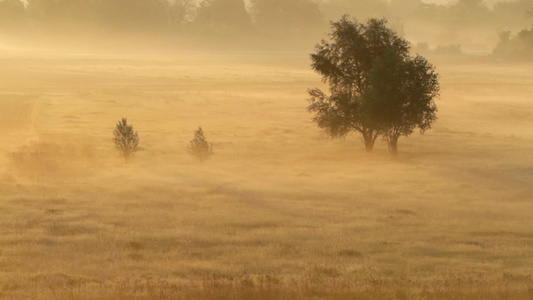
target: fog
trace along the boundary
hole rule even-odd
[[[253,0],[167,1],[145,0],[30,0],[24,4],[15,0],[2,0],[0,8],[0,298],[13,299],[335,299],[530,299],[533,267],[532,221],[533,213],[533,108],[532,1],[425,1],[411,0],[369,1]],[[309,56],[330,30],[329,24],[346,13],[364,23],[370,17],[387,18],[389,26],[411,43],[411,53],[424,55],[439,73],[438,121],[422,135],[417,133],[399,139],[399,157],[391,158],[385,141],[379,138],[372,153],[367,153],[361,136],[354,133],[340,139],[332,139],[314,123],[308,110],[309,88],[329,89],[312,67]],[[113,132],[124,117],[139,135],[139,148],[126,162],[113,143]],[[208,160],[200,161],[186,150],[200,125],[214,152]]]

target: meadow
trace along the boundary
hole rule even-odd
[[[471,60],[435,61],[443,92],[437,101],[439,119],[430,131],[399,139],[399,159],[391,159],[385,142],[379,140],[373,153],[367,154],[360,136],[352,135],[342,140],[331,140],[316,127],[306,109],[308,88],[323,87],[320,77],[311,71],[307,53],[196,53],[129,55],[84,53],[64,53],[3,50],[0,57],[0,299],[529,299],[533,298],[533,84],[533,65]],[[112,132],[118,120],[125,116],[140,136],[140,149],[127,165],[113,147]],[[202,126],[209,142],[214,144],[215,155],[203,164],[196,161],[184,150],[198,126]]]

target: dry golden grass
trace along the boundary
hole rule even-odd
[[[1,54],[0,87],[0,298],[11,299],[529,299],[533,296],[533,194],[532,65],[463,64],[436,62],[443,89],[438,124],[424,135],[400,139],[400,159],[391,161],[384,143],[378,143],[375,153],[368,155],[357,135],[341,141],[324,138],[306,111],[306,89],[321,85],[320,78],[309,70],[306,55],[261,55],[193,54],[171,57],[118,57],[98,55]],[[140,134],[140,150],[127,166],[113,148],[112,131],[118,119],[126,116]],[[212,159],[201,165],[186,153],[187,144],[200,124],[215,147]]]

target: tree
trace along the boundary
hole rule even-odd
[[[514,1],[503,1],[495,3],[493,7],[493,22],[497,24],[500,29],[503,28],[514,31],[522,29],[525,26],[529,26],[530,22],[530,19],[533,15],[533,1],[529,0],[516,0]]]
[[[308,110],[315,113],[313,120],[332,137],[343,137],[352,132],[358,132],[363,135],[366,151],[372,152],[375,141],[380,133],[380,129],[374,121],[368,117],[362,109],[362,96],[368,93],[372,87],[368,79],[376,60],[387,51],[392,51],[400,57],[405,58],[409,56],[409,43],[387,27],[387,21],[383,19],[370,19],[367,24],[360,23],[356,20],[350,20],[346,14],[339,21],[330,23],[332,31],[328,36],[330,40],[323,40],[315,46],[316,53],[311,55],[312,67],[315,71],[322,75],[323,81],[329,84],[330,96],[319,89],[314,89],[309,91],[310,96]]]
[[[255,27],[260,30],[263,35],[268,34],[278,37],[300,37],[311,32],[313,32],[322,27],[324,18],[317,2],[310,0],[251,0],[251,9],[254,19]]]
[[[123,118],[118,122],[114,131],[114,136],[113,140],[116,148],[123,156],[126,162],[128,162],[130,155],[138,150],[139,137],[137,132],[133,131],[132,125],[127,125],[127,118]]]
[[[459,0],[448,8],[447,20],[449,29],[453,31],[457,30],[462,31],[466,30],[468,28],[481,28],[486,30],[487,27],[491,26],[494,21],[491,10],[486,5],[485,1],[481,0]]]
[[[96,6],[98,23],[109,29],[121,31],[148,31],[164,29],[168,27],[170,22],[171,4],[166,0],[96,0]]]
[[[220,34],[228,34],[241,33],[251,28],[251,18],[246,9],[244,0],[204,0],[200,4],[197,12],[197,16],[194,22],[197,27],[204,32]]]
[[[362,97],[362,109],[369,120],[370,119],[387,141],[390,153],[394,156],[398,155],[397,143],[400,136],[407,136],[413,133],[414,129],[418,127],[422,133],[431,127],[432,123],[437,119],[436,114],[437,109],[434,99],[439,93],[438,75],[435,71],[433,65],[429,64],[425,58],[419,55],[415,57],[403,57],[393,51],[389,50],[375,60],[371,71],[368,75],[368,81],[370,88]]]
[[[533,61],[533,26],[529,29],[523,29],[517,34],[513,36],[510,31],[504,31],[499,34],[500,39],[493,51],[493,55],[501,59],[520,60],[529,61]]]
[[[194,138],[190,142],[189,146],[187,148],[188,153],[195,157],[202,162],[210,158],[213,154],[213,145],[207,142],[203,132],[202,127],[199,127],[194,134]]]
[[[192,16],[193,12],[196,7],[195,0],[176,0],[169,3],[168,11],[169,25],[171,29],[182,29],[187,23],[191,21]]]

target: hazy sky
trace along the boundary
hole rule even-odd
[[[432,3],[445,4],[455,2],[458,0],[423,0],[423,2]],[[491,5],[497,2],[502,2],[507,1],[509,0],[484,0],[484,2]],[[26,0],[21,0],[21,1],[26,3],[28,1]],[[196,0],[194,1],[200,2],[203,0]],[[244,0],[247,2],[249,2],[249,0]],[[3,0],[0,0],[1,1]]]
[[[450,3],[457,2],[457,0],[423,0],[423,2],[431,3],[444,4]],[[504,2],[507,0],[483,0],[483,2],[487,4],[492,5],[497,2]]]

